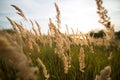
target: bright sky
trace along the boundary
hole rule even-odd
[[[7,15],[9,17],[16,21],[20,21],[24,22],[20,16],[15,13],[16,11],[13,7],[9,6],[13,4],[16,5],[23,10],[24,14],[26,15],[28,19],[35,20],[36,20],[40,23],[42,32],[44,32],[46,33],[48,29],[49,18],[53,18],[51,19],[55,22],[56,21],[55,16],[56,18],[56,13],[54,5],[54,3],[55,1],[58,5],[61,13],[62,29],[60,30],[65,31],[65,24],[67,24],[69,28],[69,31],[72,27],[75,31],[78,27],[78,30],[83,32],[87,32],[91,30],[100,29],[105,28],[100,24],[98,22],[99,18],[97,13],[96,12],[96,4],[95,0],[0,0],[0,29],[3,28],[11,28],[11,26],[9,22],[6,18]],[[120,10],[120,0],[102,0],[104,1],[104,5],[107,10],[108,10],[108,14],[111,18],[112,23],[115,25],[115,29],[116,31],[120,30]],[[26,26],[27,29],[31,27],[32,26]]]

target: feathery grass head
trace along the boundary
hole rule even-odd
[[[30,21],[32,25],[32,29],[34,32],[36,37],[37,36],[39,35],[34,27],[35,27],[33,22],[32,21],[31,19]]]
[[[60,15],[60,11],[58,5],[55,3],[54,3],[57,15],[56,14],[57,24],[57,25],[59,29],[61,24]]]
[[[22,17],[23,17],[24,20],[28,20],[27,19],[24,14],[22,10],[17,6],[15,5],[10,5],[13,7],[18,11],[17,14],[18,14]]]
[[[7,18],[15,31],[17,31],[15,22],[11,19],[8,17]]]
[[[80,71],[83,72],[84,72],[85,64],[85,56],[83,47],[80,48],[79,59]]]
[[[111,72],[111,66],[106,66],[102,71],[101,69],[100,75],[97,75],[95,79],[96,80],[111,80],[110,76]]]
[[[38,28],[39,35],[41,35],[41,29],[39,24],[36,20],[35,22]]]
[[[43,73],[46,80],[48,80],[50,76],[47,72],[47,70],[45,66],[40,58],[37,59],[37,60],[39,67],[42,67]]]
[[[1,43],[0,50],[0,59],[1,59],[9,66],[18,71],[17,73],[16,73],[18,77],[24,80],[27,80],[32,78],[32,80],[35,76],[34,72],[36,71],[36,68],[30,66],[30,63],[26,56],[23,52],[19,45],[15,42],[11,40],[10,40],[8,36],[4,37],[6,36],[0,36],[0,45]]]
[[[111,38],[109,39],[107,40],[109,41],[113,41],[114,37],[115,39],[114,34],[114,28],[112,24],[111,25],[110,17],[107,15],[108,11],[104,8],[102,4],[103,4],[103,1],[101,0],[96,0],[97,8],[97,12],[100,18],[99,22],[103,25],[104,25],[107,30],[106,33],[106,35],[109,35],[105,38]]]

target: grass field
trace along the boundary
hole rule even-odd
[[[57,22],[56,24],[52,22],[52,19],[49,20],[49,27],[48,34],[45,35],[41,33],[39,23],[36,21],[29,20],[25,17],[23,12],[21,9],[14,5],[12,5],[19,13],[23,18],[26,21],[31,23],[32,27],[31,31],[26,30],[24,25],[20,23],[15,21],[8,17],[7,18],[11,25],[12,25],[13,29],[7,30],[1,30],[0,33],[0,80],[120,80],[120,49],[120,43],[119,39],[115,39],[114,36],[113,28],[111,25],[109,20],[102,17],[99,18],[105,21],[100,23],[106,27],[107,33],[106,31],[106,36],[104,36],[104,38],[97,39],[93,37],[89,36],[89,33],[87,34],[80,33],[78,32],[70,34],[68,30],[67,29],[65,34],[60,31],[61,24],[60,17],[60,12],[58,7],[56,3],[55,4],[55,8],[57,13],[57,17],[56,18]],[[97,2],[98,0],[95,1],[99,4],[98,6],[98,11],[102,10],[100,2]],[[101,16],[106,16],[107,14],[103,13],[105,14]],[[35,27],[36,25],[37,29]],[[79,38],[82,37],[82,39]],[[98,13],[100,16],[99,12]]]

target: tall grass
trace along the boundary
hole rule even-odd
[[[68,26],[66,24],[66,30],[67,32],[65,34],[60,31],[61,25],[60,15],[60,11],[58,6],[55,2],[56,16],[56,23],[53,23],[52,19],[50,17],[48,26],[49,26],[48,34],[44,36],[41,32],[41,28],[40,25],[37,21],[33,21],[26,18],[23,12],[18,6],[12,5],[18,12],[19,15],[29,23],[30,22],[32,26],[32,28],[30,31],[26,30],[24,26],[20,23],[15,21],[8,17],[7,18],[13,28],[10,32],[6,30],[7,31],[0,31],[0,80],[111,80],[119,80],[120,71],[119,66],[120,68],[120,57],[119,59],[120,54],[120,50],[117,44],[113,44],[113,42],[116,43],[120,41],[113,38],[113,33],[109,34],[110,33],[106,33],[107,35],[103,43],[102,39],[94,39],[94,37],[90,37],[90,33],[86,34],[82,33],[77,30],[76,33],[72,28],[73,34],[69,34]],[[106,9],[102,7],[102,0],[96,0],[97,5],[98,9],[98,14],[103,17],[99,17],[102,21],[103,22],[99,21],[107,28],[107,31],[113,31],[113,28],[111,28],[111,25],[106,13],[105,14]],[[110,38],[108,42],[108,39],[108,35]],[[108,43],[110,45],[105,45]],[[101,43],[97,43],[97,41],[99,42]],[[37,29],[34,28],[37,27]]]

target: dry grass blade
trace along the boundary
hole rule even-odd
[[[34,25],[31,19],[30,21],[32,25],[32,29],[34,32],[37,37],[38,35],[38,34],[35,28],[34,29]]]
[[[25,30],[22,25],[17,23],[16,21],[15,23],[20,31],[21,33],[25,32]]]
[[[11,19],[8,17],[7,18],[15,31],[17,31],[15,22]]]
[[[61,24],[60,15],[60,11],[58,5],[55,3],[54,2],[57,14],[56,17],[57,21],[57,25],[59,29]]]
[[[24,12],[21,10],[21,9],[14,5],[10,5],[12,6],[17,10],[22,13]]]
[[[50,76],[47,72],[47,70],[45,66],[41,60],[42,59],[38,58],[37,61],[39,65],[39,67],[42,67],[43,71],[43,73],[46,79],[44,80],[48,80]]]
[[[13,7],[18,11],[17,14],[18,14],[26,20],[27,20],[27,19],[24,14],[22,10],[17,6],[15,5],[10,5]]]
[[[75,33],[73,29],[74,28],[71,28],[73,37],[74,40],[75,38]]]
[[[68,31],[66,31],[67,35],[69,35],[69,31],[67,23],[65,26],[66,26],[66,30]]]
[[[38,28],[39,35],[41,35],[41,29],[39,24],[36,20],[35,22]]]
[[[86,41],[86,37],[84,33],[80,32],[78,33],[80,33],[83,40],[84,41]]]

